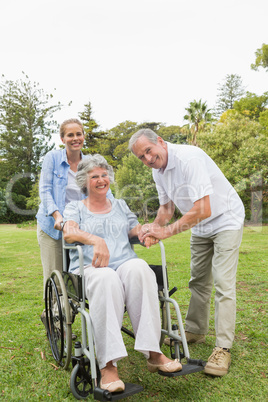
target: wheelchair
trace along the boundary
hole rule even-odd
[[[63,272],[53,271],[46,283],[45,294],[45,305],[47,334],[53,356],[58,365],[67,370],[71,362],[73,368],[70,379],[70,389],[76,399],[85,399],[91,394],[95,400],[104,401],[111,401],[125,398],[142,391],[142,386],[125,382],[125,390],[120,393],[112,393],[99,387],[100,377],[100,371],[95,357],[93,329],[85,294],[83,254],[81,244],[67,244],[63,239]],[[158,286],[158,291],[162,324],[160,346],[162,346],[165,337],[171,338],[170,349],[171,357],[181,360],[185,358],[187,363],[182,365],[182,371],[171,373],[165,373],[159,370],[158,374],[165,376],[172,377],[198,372],[204,369],[206,362],[190,358],[180,311],[178,304],[171,296],[178,289],[175,287],[169,291],[164,244],[159,240],[159,245],[161,253],[161,265],[149,265],[156,275]],[[79,256],[79,275],[68,272],[68,254],[70,249],[76,249]],[[81,317],[81,341],[76,341],[72,352],[72,324],[79,313]],[[172,324],[170,306],[175,310],[176,322]],[[122,331],[130,336],[135,337],[132,331],[123,326]],[[132,247],[141,242],[135,238],[130,240]]]

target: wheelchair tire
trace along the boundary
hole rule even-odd
[[[45,297],[47,328],[47,333],[54,359],[63,369],[67,369],[71,359],[72,339],[70,307],[65,285],[61,273],[55,270],[52,273],[50,277],[46,282]]]
[[[88,377],[87,379],[85,376],[82,372],[79,363],[76,364],[73,369],[71,374],[70,381],[70,387],[71,391],[75,398],[79,400],[84,399],[86,399],[89,395],[93,393],[93,387],[91,375],[90,370],[90,363],[88,359],[86,359],[84,363],[84,368]]]
[[[166,306],[164,302],[160,302],[160,309],[161,321],[162,329],[167,330],[167,317]],[[161,332],[160,344],[160,348],[163,345],[166,335]],[[163,292],[161,291],[159,291],[159,295],[160,297],[163,296]]]

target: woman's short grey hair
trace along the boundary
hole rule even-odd
[[[156,144],[157,142],[158,135],[152,130],[148,128],[144,128],[146,129],[141,129],[134,134],[132,136],[129,141],[128,149],[132,152],[133,152],[133,147],[138,139],[142,136],[146,137],[150,142]]]
[[[89,155],[84,158],[79,162],[78,167],[78,171],[76,177],[76,181],[78,186],[81,190],[81,192],[87,196],[88,195],[87,184],[87,174],[96,168],[102,168],[106,170],[107,170],[110,183],[114,183],[114,174],[112,166],[110,166],[104,157],[99,154],[95,154],[93,155]]]

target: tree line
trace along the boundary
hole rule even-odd
[[[209,109],[206,102],[201,99],[195,100],[185,107],[184,126],[167,126],[160,122],[146,122],[140,123],[127,120],[106,131],[102,131],[93,117],[91,102],[84,105],[84,110],[78,114],[85,128],[85,140],[83,152],[87,154],[98,153],[102,154],[114,168],[116,181],[113,187],[113,191],[116,197],[124,198],[132,210],[145,220],[149,220],[158,208],[158,198],[150,169],[146,168],[139,160],[128,151],[128,141],[132,134],[141,128],[151,128],[165,140],[173,143],[188,144],[200,147],[211,156],[221,169],[227,178],[235,187],[244,202],[246,210],[246,218],[255,222],[268,221],[268,196],[267,185],[268,169],[267,165],[268,141],[268,92],[259,95],[245,91],[241,77],[235,73],[226,76],[218,90],[217,101],[214,109]],[[44,155],[55,146],[50,145],[51,134],[58,131],[58,125],[52,116],[64,105],[60,103],[52,104],[54,95],[45,93],[38,83],[32,83],[27,75],[23,73],[23,78],[16,81],[7,80],[3,75],[0,87],[0,222],[16,223],[25,220],[33,219],[39,202],[38,191],[38,179]],[[255,52],[256,60],[251,69],[265,68],[268,72],[268,45],[264,44]]]

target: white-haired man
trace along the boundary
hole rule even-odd
[[[153,169],[153,177],[157,188],[160,206],[153,224],[144,224],[138,237],[142,241],[148,236],[153,236],[159,239],[167,238],[191,228],[191,278],[189,282],[191,297],[185,324],[187,343],[204,343],[209,325],[210,300],[213,283],[215,287],[215,317],[216,345],[205,367],[205,373],[217,376],[222,376],[228,373],[231,362],[230,349],[234,340],[236,311],[236,273],[238,261],[239,248],[242,239],[243,225],[245,213],[243,203],[235,190],[211,158],[198,147],[188,145],[172,144],[165,141],[150,129],[141,129],[130,138],[129,149],[147,166]],[[177,206],[183,216],[173,223],[169,223]]]

